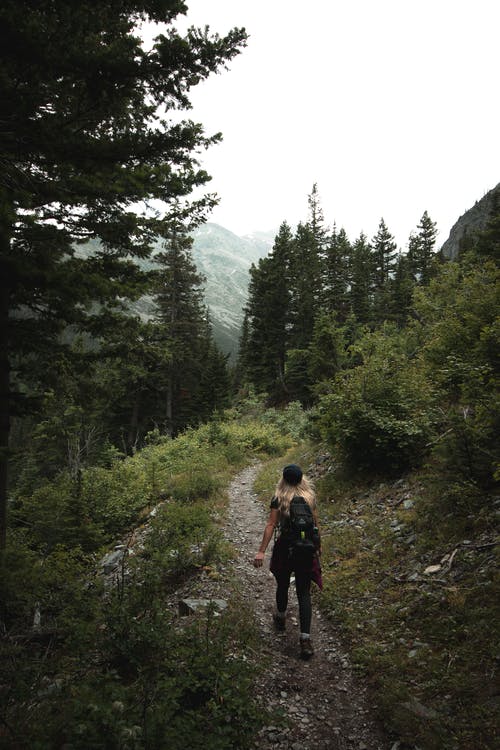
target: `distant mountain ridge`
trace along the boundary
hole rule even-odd
[[[209,310],[214,337],[220,349],[227,354],[233,363],[236,358],[250,279],[249,272],[251,265],[269,253],[272,248],[275,236],[279,231],[259,232],[241,237],[215,223],[206,223],[197,228],[193,233],[192,257],[198,271],[204,278],[204,297]],[[132,312],[147,320],[152,314],[154,304],[150,295],[146,295],[131,304]],[[97,238],[75,247],[77,254],[83,257],[91,256],[101,245]],[[156,266],[151,257],[137,262],[142,269],[150,270]],[[162,250],[163,240],[159,237],[153,245],[153,256]]]
[[[248,294],[249,272],[251,265],[269,253],[272,248],[276,232],[259,232],[241,237],[217,224],[208,222],[195,229],[193,235],[192,257],[198,271],[204,278],[203,288],[205,301],[208,307],[215,341],[220,349],[230,357],[230,361],[234,362],[237,353],[245,306]],[[148,295],[133,304],[134,311],[146,319],[151,315],[152,301]],[[153,246],[153,255],[162,249],[163,242],[160,237]],[[154,268],[154,262],[150,259],[139,262],[146,269]]]
[[[198,270],[205,278],[205,299],[210,312],[215,339],[222,350],[233,358],[236,354],[248,291],[250,265],[270,253],[277,232],[261,232],[241,237],[215,223],[206,223],[193,231],[193,258]]]

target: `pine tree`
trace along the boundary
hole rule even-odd
[[[162,422],[168,434],[174,435],[191,421],[195,408],[191,405],[196,402],[199,379],[203,365],[202,351],[205,337],[205,310],[202,285],[204,280],[198,273],[191,256],[192,239],[179,224],[166,228],[164,234],[164,248],[154,259],[161,269],[156,273],[155,300],[157,311],[155,318],[159,335],[159,343],[168,352],[169,361],[160,377],[159,389],[164,402],[164,414]]]
[[[397,246],[392,235],[389,231],[382,217],[379,224],[378,230],[371,243],[374,261],[374,284],[376,290],[382,290],[386,285],[394,270],[397,256]]]
[[[154,219],[130,208],[155,198],[168,202],[188,195],[194,187],[204,185],[209,176],[197,166],[196,152],[218,140],[220,136],[206,137],[200,124],[167,120],[169,111],[189,108],[189,89],[228,62],[245,42],[246,32],[234,29],[224,38],[191,28],[183,39],[171,26],[158,38],[151,52],[144,49],[134,27],[138,20],[169,24],[186,9],[182,0],[151,0],[140,3],[80,3],[70,6],[45,0],[4,0],[0,9],[0,76],[2,176],[0,180],[0,536],[0,546],[5,545],[7,461],[11,407],[11,371],[23,357],[46,356],[68,323],[83,329],[91,316],[116,300],[139,294],[145,279],[131,260],[147,255],[155,227]],[[99,237],[102,243],[89,258],[75,251],[75,242]],[[208,196],[192,207],[199,214],[214,201]]]
[[[314,183],[311,192],[308,196],[308,200],[309,214],[307,223],[310,228],[316,244],[318,254],[321,255],[323,247],[327,240],[327,231],[324,225],[324,214],[321,205],[317,183]]]
[[[393,237],[390,233],[383,219],[381,219],[378,230],[371,243],[372,247],[374,264],[374,278],[373,323],[380,324],[391,317],[391,294],[390,289],[395,269],[397,248]]]
[[[349,294],[350,305],[352,312],[359,323],[369,323],[372,317],[373,297],[373,271],[374,261],[370,244],[368,242],[366,236],[362,233],[359,238],[355,241],[352,248],[351,263],[351,284]]]
[[[290,345],[297,349],[307,349],[313,332],[315,317],[319,309],[322,295],[322,264],[319,252],[319,247],[310,224],[299,223],[294,238],[290,267]]]
[[[437,233],[436,223],[431,220],[427,212],[425,211],[417,227],[417,233],[410,235],[408,256],[411,269],[415,279],[424,285],[428,284],[433,274],[433,259],[435,256],[435,245]]]
[[[196,419],[190,421],[206,421],[216,412],[220,412],[229,405],[229,398],[231,387],[231,382],[228,367],[228,355],[224,354],[217,346],[214,340],[210,323],[208,318],[205,333],[202,340],[201,353],[201,369],[195,406],[196,410]]]
[[[144,322],[138,317],[129,315],[115,317],[114,326],[108,328],[105,335],[100,341],[100,347],[96,355],[98,359],[95,377],[95,387],[102,401],[100,421],[104,435],[122,448],[124,453],[131,454],[140,446],[145,434],[161,423],[164,415],[164,410],[160,413],[158,398],[160,387],[160,375],[170,366],[172,355],[162,338],[159,326],[152,321]]]
[[[245,358],[249,378],[258,390],[267,392],[273,401],[283,399],[285,362],[290,314],[290,271],[294,247],[293,237],[289,226],[285,221],[281,226],[269,256],[260,260],[257,266],[253,265],[250,272],[249,298],[247,308],[249,330],[248,335],[248,343],[241,356]]]
[[[346,232],[342,227],[338,233],[335,226],[325,249],[325,254],[323,280],[323,299],[322,306],[326,311],[335,313],[339,321],[343,322],[347,318],[349,310],[348,300],[349,278],[349,271],[351,248]]]
[[[290,268],[290,308],[288,345],[285,370],[285,381],[289,399],[298,400],[305,406],[312,404],[312,389],[314,382],[314,367],[310,367],[310,347],[314,334],[317,319],[332,300],[333,296],[339,289],[327,291],[329,283],[333,283],[333,273],[338,273],[338,269],[332,270],[332,257],[329,251],[329,240],[319,199],[317,184],[313,184],[312,193],[308,196],[309,214],[307,224],[299,223],[294,240]],[[333,272],[328,277],[328,271]]]
[[[391,281],[390,286],[390,300],[389,304],[390,310],[390,318],[395,321],[398,326],[402,328],[406,325],[411,304],[415,285],[411,270],[410,263],[408,256],[400,254],[397,261],[394,277]]]

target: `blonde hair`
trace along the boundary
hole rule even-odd
[[[297,484],[290,484],[282,477],[278,483],[275,490],[275,496],[278,500],[280,513],[285,516],[289,516],[290,503],[294,496],[302,496],[314,512],[316,509],[316,500],[313,483],[303,475],[301,481]]]

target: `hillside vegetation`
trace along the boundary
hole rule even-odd
[[[173,605],[178,585],[214,578],[235,550],[221,536],[228,481],[257,457],[265,463],[257,488],[266,504],[284,460],[299,460],[317,481],[324,537],[324,611],[341,633],[398,750],[490,750],[497,745],[498,592],[497,555],[499,452],[499,290],[500,208],[498,190],[476,207],[472,229],[460,235],[457,259],[448,263],[435,249],[437,227],[425,210],[403,254],[382,217],[375,237],[349,238],[343,228],[325,226],[316,184],[309,196],[309,216],[293,230],[283,221],[269,255],[248,257],[238,270],[253,258],[235,368],[215,341],[202,279],[193,257],[193,234],[204,222],[217,197],[199,192],[210,179],[199,163],[200,153],[221,139],[188,118],[191,88],[229,65],[247,43],[245,29],[232,29],[223,37],[205,28],[180,31],[173,21],[187,10],[182,0],[89,4],[5,1],[0,5],[2,118],[0,201],[0,738],[3,747],[41,749],[252,748],[262,724],[273,720],[254,700],[253,688],[263,665],[256,656],[253,606],[235,593],[222,617],[212,606],[192,623],[181,618]],[[149,24],[158,35],[146,51],[137,24]],[[233,335],[238,319],[218,300]],[[239,305],[241,292],[227,285]]]
[[[229,610],[220,620],[210,610],[201,622],[186,624],[171,607],[169,598],[182,581],[213,570],[234,552],[223,542],[219,526],[227,504],[226,487],[233,473],[254,458],[284,453],[294,440],[285,427],[290,416],[269,411],[261,421],[238,412],[172,439],[150,435],[150,444],[134,457],[112,460],[108,466],[85,469],[76,481],[64,474],[28,495],[19,493],[12,510],[13,529],[2,559],[1,600],[2,631],[0,692],[2,703],[0,736],[4,747],[73,748],[209,747],[214,749],[252,746],[255,732],[266,718],[253,702],[251,687],[257,665],[250,665],[246,655],[255,636],[248,602],[231,598]],[[113,575],[106,575],[107,552],[119,541]]]
[[[366,285],[361,298],[349,281],[355,250],[343,237],[342,244],[348,262],[337,266],[339,284],[334,295],[320,260],[338,248],[339,234],[326,241],[319,231],[314,244],[312,219],[302,231],[309,232],[308,284],[302,292],[292,269],[306,246],[298,230],[295,238],[283,227],[271,257],[253,271],[247,331],[249,375],[255,386],[266,387],[274,401],[288,393],[297,394],[309,409],[309,433],[322,460],[317,470],[325,537],[326,590],[322,600],[325,611],[342,627],[359,670],[368,677],[385,724],[410,748],[493,748],[497,741],[498,580],[499,362],[498,210],[488,217],[485,231],[468,239],[469,252],[461,255],[457,262],[439,263],[436,255],[429,256],[418,272],[408,276],[407,296],[398,316],[399,296],[396,271],[377,288],[377,269],[382,269],[375,242],[366,251]],[[311,310],[311,289],[320,289],[318,313],[309,317],[309,344],[300,310]],[[283,278],[290,278],[288,304],[283,306]]]
[[[8,543],[2,554],[2,740],[14,747],[95,746],[140,748],[206,746],[206,727],[210,727],[209,748],[251,747],[259,726],[270,720],[252,698],[252,684],[263,665],[248,659],[255,633],[252,606],[234,596],[223,618],[209,610],[205,618],[187,626],[171,608],[170,598],[181,581],[214,574],[232,552],[219,533],[225,507],[224,489],[233,473],[257,455],[269,460],[257,488],[266,504],[283,460],[299,460],[316,480],[320,500],[325,588],[320,607],[342,633],[354,664],[371,686],[373,703],[400,748],[490,750],[497,742],[498,695],[495,690],[498,640],[498,383],[498,220],[495,214],[470,251],[457,262],[433,263],[426,283],[414,278],[403,319],[381,319],[375,292],[366,297],[371,323],[328,317],[319,309],[309,350],[285,350],[285,368],[271,396],[258,387],[263,368],[238,369],[239,390],[232,408],[219,407],[208,422],[180,428],[175,436],[159,426],[141,436],[140,447],[126,456],[113,441],[113,423],[90,388],[91,368],[72,384],[69,371],[58,385],[61,401],[50,391],[31,416],[16,423],[10,490]],[[303,399],[268,407],[282,387],[292,387]],[[118,561],[113,584],[105,573],[114,546]],[[77,361],[97,366],[92,349],[83,349]],[[218,379],[205,382],[205,414],[209,413],[210,382],[221,385]],[[112,370],[100,367],[102,394]],[[190,415],[180,397],[178,414]],[[247,319],[249,342],[255,318]]]

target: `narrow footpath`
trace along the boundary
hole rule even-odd
[[[299,659],[298,607],[293,584],[291,585],[287,628],[284,634],[276,632],[272,623],[275,589],[274,579],[268,568],[272,543],[267,552],[263,568],[255,569],[252,562],[259,545],[267,516],[267,511],[257,499],[252,486],[260,466],[255,465],[245,469],[236,476],[229,487],[230,504],[224,532],[237,551],[238,557],[227,566],[227,574],[238,581],[238,586],[247,601],[253,600],[256,619],[260,631],[262,656],[268,658],[271,666],[258,679],[258,696],[263,705],[283,711],[288,721],[288,728],[268,726],[263,729],[256,741],[256,746],[263,750],[282,748],[286,750],[397,750],[399,743],[390,741],[377,724],[370,706],[367,689],[351,668],[349,659],[335,631],[335,624],[321,617],[317,604],[320,593],[314,585],[312,634],[315,651],[314,657],[308,662]]]

